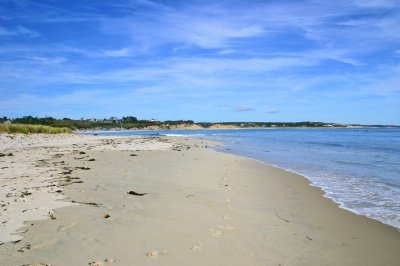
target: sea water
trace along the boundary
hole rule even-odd
[[[126,135],[170,135],[206,138],[222,142],[225,146],[220,150],[256,159],[271,165],[277,166],[302,175],[309,179],[313,185],[323,189],[326,197],[331,198],[341,206],[358,214],[364,215],[390,225],[400,228],[400,128],[267,128],[265,129],[233,129],[211,130],[180,130],[158,131],[127,131],[105,132],[101,134]]]

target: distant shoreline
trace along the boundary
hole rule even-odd
[[[332,127],[275,127],[234,127],[226,126],[228,127],[220,126],[217,127],[174,127],[170,128],[160,127],[138,128],[132,128],[128,129],[124,128],[99,128],[87,130],[86,129],[78,130],[74,130],[75,133],[77,133],[103,131],[107,132],[108,131],[159,131],[166,130],[164,131],[172,130],[170,131],[177,130],[194,130],[192,131],[199,130],[245,130],[252,129],[256,130],[271,129],[365,129],[372,128],[370,129],[377,128],[399,128],[399,126],[354,126]]]
[[[387,125],[371,124],[367,125],[359,124],[350,124],[327,122],[299,121],[300,122],[257,122],[247,121],[225,122],[195,122],[192,120],[172,120],[160,121],[155,119],[147,120],[140,120],[133,116],[121,117],[123,118],[112,117],[108,119],[71,119],[67,118],[59,119],[51,117],[46,117],[42,118],[29,116],[25,116],[20,118],[14,118],[0,117],[0,126],[3,125],[4,127],[16,125],[49,126],[59,128],[66,128],[71,130],[80,131],[84,130],[88,131],[93,130],[175,130],[183,129],[184,130],[207,129],[234,129],[291,128],[399,128],[400,126],[394,125]]]

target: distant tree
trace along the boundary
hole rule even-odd
[[[137,117],[131,116],[126,116],[128,117],[123,117],[122,120],[123,123],[137,123],[138,121]]]

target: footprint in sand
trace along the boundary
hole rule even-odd
[[[224,220],[228,220],[232,218],[227,214],[226,214],[222,217]]]
[[[103,266],[103,263],[100,261],[96,261],[88,263],[89,266]]]
[[[211,236],[215,238],[216,238],[220,237],[224,235],[223,231],[219,230],[210,229],[209,231],[211,232]]]
[[[159,256],[162,255],[166,255],[167,253],[167,251],[166,250],[162,251],[158,251],[154,250],[155,251],[150,251],[146,253],[146,256],[154,258]]]
[[[29,231],[29,228],[28,228],[23,227],[19,229],[15,232],[19,234],[25,233]]]
[[[94,262],[89,262],[88,265],[93,266],[102,266],[104,265],[103,261],[92,261]],[[112,263],[116,261],[117,260],[110,258],[104,259],[104,262],[107,263]]]
[[[232,231],[236,229],[234,226],[227,224],[226,224],[222,226],[219,226],[220,229],[223,229],[228,231]]]
[[[76,222],[70,222],[72,223],[65,224],[58,226],[57,231],[65,231],[75,226],[76,224]]]
[[[191,248],[192,251],[198,251],[202,250],[202,249],[204,245],[205,244],[200,243],[199,245],[193,245]]]
[[[52,239],[45,241],[35,244],[31,246],[31,249],[38,249],[48,246],[56,244],[59,240],[57,239]]]

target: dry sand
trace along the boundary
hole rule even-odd
[[[13,135],[0,135],[0,167],[0,265],[400,265],[400,234],[396,229],[339,208],[334,202],[323,197],[320,189],[310,186],[305,178],[252,160],[214,151],[209,141],[178,138],[80,136],[76,135]]]

